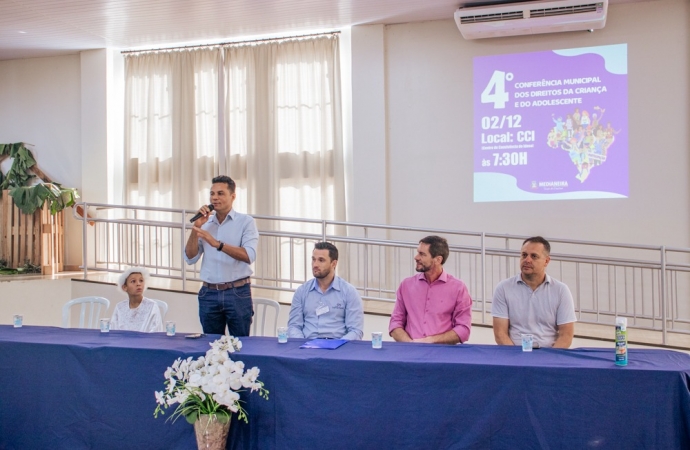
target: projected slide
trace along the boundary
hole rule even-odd
[[[572,199],[627,198],[629,193],[628,146],[627,44],[517,54],[477,57],[474,61],[474,202],[480,202]]]

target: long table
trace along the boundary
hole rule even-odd
[[[235,355],[249,367],[257,365],[270,393],[268,402],[257,395],[243,395],[250,418],[249,425],[233,421],[228,449],[459,449],[690,448],[690,354],[664,350],[630,350],[628,367],[615,367],[613,349],[588,348],[567,350],[541,349],[525,354],[520,348],[483,345],[444,346],[385,342],[381,350],[372,349],[369,341],[351,341],[337,350],[299,349],[302,339],[279,345],[275,338],[242,338],[243,349]],[[206,336],[199,339],[117,331],[104,335],[95,330],[0,326],[0,449],[195,449],[192,427],[183,418],[174,423],[152,418],[155,407],[154,391],[162,389],[165,369],[178,357],[200,356],[217,336]]]

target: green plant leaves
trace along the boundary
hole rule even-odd
[[[67,207],[73,206],[79,196],[76,189],[72,188],[64,188],[56,183],[46,183],[28,187],[17,187],[10,189],[10,194],[13,198],[17,206],[26,214],[31,214],[37,209],[41,208],[46,200],[50,205],[50,210],[53,215]]]
[[[0,145],[0,155],[7,155],[13,159],[12,165],[7,174],[0,184],[0,189],[7,189],[11,187],[24,186],[34,176],[28,173],[29,168],[33,167],[36,163],[31,152],[21,143],[5,144]]]
[[[17,207],[19,207],[22,212],[26,214],[32,214],[37,209],[42,207],[46,199],[51,196],[51,191],[44,186],[46,185],[38,185],[30,187],[12,187],[9,192]]]
[[[6,176],[0,175],[0,190],[10,189],[10,193],[15,203],[24,214],[31,214],[43,206],[44,202],[49,201],[51,214],[55,214],[67,207],[74,205],[79,196],[75,188],[63,188],[59,183],[44,183],[33,186],[26,186],[33,175],[29,173],[30,168],[35,166],[36,162],[30,150],[25,147],[23,142],[11,144],[0,144],[0,156],[5,155],[13,158],[13,163]]]

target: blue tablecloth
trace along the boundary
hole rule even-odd
[[[267,401],[255,395],[243,395],[250,418],[250,424],[233,422],[228,448],[239,449],[389,449],[499,449],[652,448],[657,449],[690,448],[690,355],[662,350],[631,350],[628,367],[615,367],[612,349],[541,349],[525,354],[520,348],[479,345],[441,346],[384,342],[384,349],[374,351],[369,342],[355,340],[335,350],[299,349],[302,339],[278,345],[275,338],[242,338],[243,350],[236,356],[248,366],[258,366],[271,398]],[[65,330],[57,328],[0,326],[0,449],[194,449],[193,428],[182,419],[173,424],[153,417],[155,390],[163,389],[163,371],[178,357],[202,355],[216,335],[193,340],[175,336],[114,331],[105,336],[94,330]]]

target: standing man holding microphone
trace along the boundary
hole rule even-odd
[[[236,197],[234,180],[227,176],[219,176],[212,179],[210,194],[210,205],[202,206],[192,220],[194,225],[185,247],[185,261],[189,264],[194,264],[203,256],[200,274],[203,284],[198,295],[200,320],[205,334],[224,334],[226,325],[230,334],[234,336],[248,336],[252,322],[253,308],[250,285],[251,270],[250,265],[255,260],[259,234],[254,220],[251,216],[237,212],[231,208]]]

